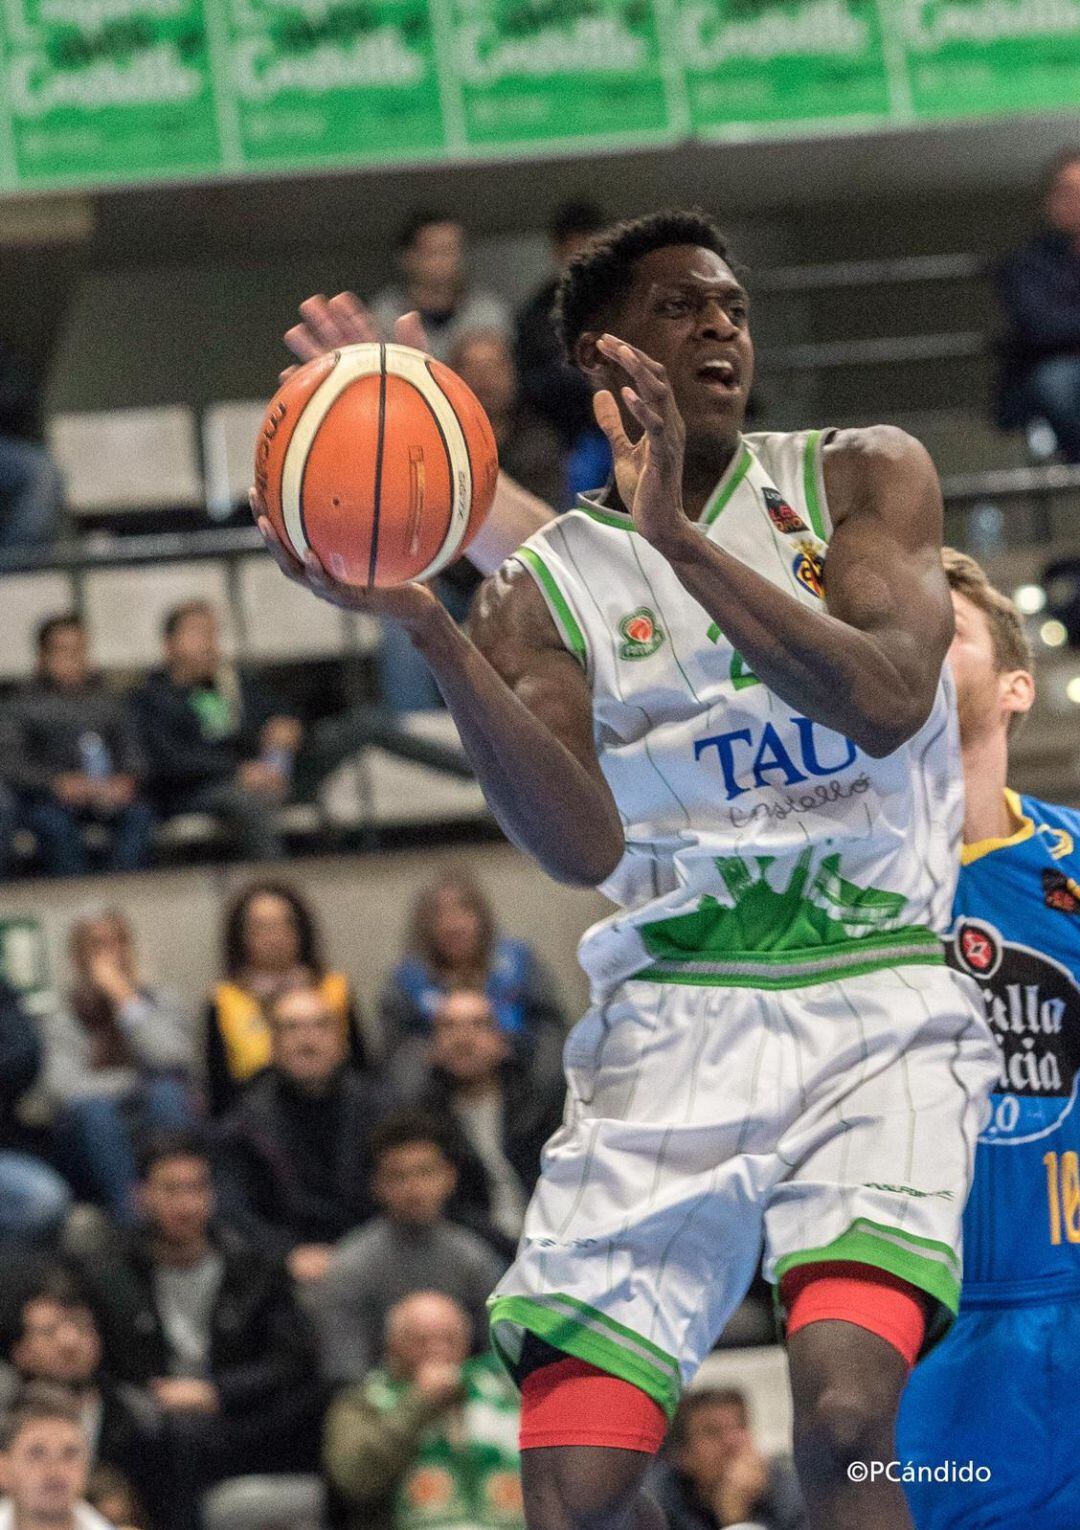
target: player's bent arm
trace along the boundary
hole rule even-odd
[[[835,524],[823,573],[828,611],[867,638],[885,668],[885,682],[890,688],[884,698],[877,690],[877,664],[856,665],[850,670],[855,705],[888,735],[891,718],[898,745],[920,729],[930,713],[954,630],[953,604],[942,564],[943,506],[940,483],[934,463],[921,443],[893,426],[839,432],[823,453],[824,481]]]
[[[844,733],[871,757],[888,755],[916,733],[930,713],[952,632],[952,607],[941,563],[942,502],[936,471],[922,445],[896,429],[877,428],[839,433],[824,455],[826,485],[834,527],[825,564],[825,609],[816,610],[796,599],[744,563],[697,536],[680,535],[669,557],[682,583],[716,621],[752,671],[778,695],[820,724]]]
[[[554,518],[555,511],[542,500],[525,489],[504,472],[500,472],[491,509],[486,519],[466,550],[465,555],[481,573],[492,574],[533,534]]]
[[[563,646],[543,599],[527,572],[511,565],[488,580],[477,594],[466,634],[441,609],[411,637],[427,661],[456,722],[460,736],[493,813],[511,841],[529,852],[556,881],[596,887],[612,873],[624,853],[623,829],[616,805],[598,764],[593,734],[592,697],[582,668]]]

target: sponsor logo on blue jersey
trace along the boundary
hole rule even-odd
[[[1033,1141],[1054,1131],[1074,1106],[1080,1074],[1080,991],[1070,971],[1043,953],[1020,944],[1006,941],[989,921],[965,917],[958,921],[946,950],[949,963],[978,980],[988,1020],[1001,1051],[1001,1071],[991,1120],[981,1140],[989,1144],[1018,1144]]]

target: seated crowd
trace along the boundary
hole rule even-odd
[[[466,871],[450,870],[417,897],[407,951],[385,981],[378,1022],[363,1014],[346,976],[326,967],[313,914],[293,887],[268,880],[245,888],[223,919],[223,977],[203,1007],[150,981],[122,910],[88,909],[69,931],[70,985],[51,1010],[31,1017],[12,988],[0,989],[0,1293],[0,1410],[8,1412],[4,1512],[60,1530],[99,1530],[106,1521],[148,1530],[261,1530],[274,1525],[381,1527],[522,1527],[515,1391],[487,1350],[486,1299],[512,1257],[545,1142],[561,1121],[563,1017],[544,966],[526,945],[500,935],[485,896]],[[743,1420],[703,1440],[688,1421],[678,1451],[658,1466],[657,1488],[679,1525],[797,1527],[784,1479],[755,1453]],[[39,1509],[44,1461],[53,1463],[49,1514]]]
[[[322,784],[344,762],[373,746],[461,777],[472,774],[460,749],[427,740],[400,728],[382,706],[362,704],[306,724],[254,673],[228,662],[222,649],[220,616],[208,602],[188,601],[167,612],[162,625],[163,665],[126,692],[111,688],[93,669],[85,624],[75,611],[50,617],[38,628],[36,677],[0,701],[0,879],[11,867],[15,837],[20,828],[32,831],[41,870],[54,875],[82,875],[96,869],[134,871],[150,865],[155,824],[179,814],[206,814],[218,823],[242,859],[267,862],[284,855],[277,811],[285,803],[315,803]]]

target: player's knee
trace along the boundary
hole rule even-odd
[[[636,1523],[641,1486],[651,1457],[639,1452],[590,1446],[552,1446],[522,1451],[522,1477],[529,1530],[632,1530]]]
[[[867,1462],[890,1457],[896,1407],[895,1398],[879,1389],[852,1382],[838,1381],[823,1388],[813,1401],[796,1410],[794,1425],[795,1453],[801,1476],[807,1474],[816,1479],[847,1477],[848,1469],[855,1462]]]

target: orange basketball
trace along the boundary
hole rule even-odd
[[[462,552],[481,525],[492,503],[498,470],[497,448],[487,415],[469,387],[443,364],[408,346],[370,343],[348,346],[307,363],[287,379],[269,404],[256,449],[255,480],[278,536],[300,559],[312,548],[333,578],[353,585],[390,586],[432,577]]]

